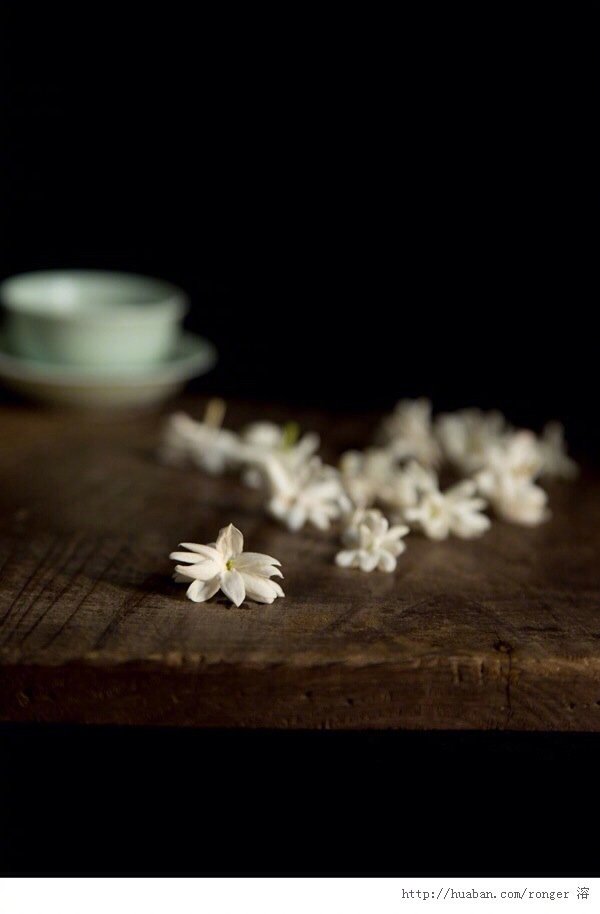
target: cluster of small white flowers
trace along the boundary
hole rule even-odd
[[[268,460],[264,467],[267,478],[270,484],[270,496],[266,506],[268,514],[279,520],[292,531],[300,530],[307,523],[322,531],[328,530],[332,523],[340,518],[345,510],[349,509],[351,503],[345,491],[338,471],[333,467],[323,464],[319,457],[313,457],[309,461],[298,466],[293,471],[276,461]]]
[[[294,422],[289,422],[282,426],[268,422],[255,422],[245,427],[241,434],[241,441],[261,452],[265,457],[270,456],[283,465],[292,475],[300,471],[319,449],[320,443],[320,436],[315,433],[307,433],[301,437],[298,424]],[[243,478],[247,485],[256,488],[260,488],[264,480],[264,475],[258,469],[250,467],[243,473]]]
[[[547,493],[534,481],[540,476],[544,463],[541,449],[533,433],[528,431],[519,431],[500,440],[488,448],[484,465],[474,476],[480,491],[489,501],[496,513],[508,521],[532,526],[540,523],[549,517],[547,506]]]
[[[244,482],[262,493],[265,512],[295,532],[308,524],[323,532],[338,524],[343,547],[334,557],[338,567],[392,573],[406,547],[403,539],[412,528],[437,541],[452,535],[466,539],[480,536],[492,525],[485,511],[489,506],[498,517],[517,524],[536,525],[549,518],[548,497],[538,480],[552,478],[573,479],[579,470],[566,451],[563,428],[557,423],[548,424],[540,437],[529,431],[512,429],[500,413],[469,409],[433,416],[429,400],[401,400],[378,429],[375,446],[342,454],[338,468],[327,465],[316,455],[321,440],[314,432],[301,435],[297,424],[253,423],[238,433],[222,428],[226,405],[220,400],[210,401],[200,422],[180,412],[169,418],[160,451],[161,460],[174,466],[188,463],[213,474],[239,471]],[[189,583],[188,596],[195,601],[207,600],[220,589],[238,606],[246,598],[268,603],[284,593],[271,576],[281,576],[276,559],[256,553],[244,553],[242,534],[230,524],[211,545],[182,544],[189,552],[171,554],[178,562],[175,579]],[[438,474],[448,469],[460,479],[442,490]]]
[[[253,423],[237,434],[222,427],[225,411],[223,401],[211,400],[208,405],[203,419],[199,421],[181,413],[171,416],[167,423],[159,454],[161,461],[173,465],[192,464],[212,474],[241,470],[243,482],[263,492],[265,511],[295,532],[308,523],[320,530],[327,530],[333,522],[339,520],[350,504],[339,470],[322,462],[315,454],[321,441],[316,433],[308,433],[301,437],[296,422],[282,426],[266,422]]]
[[[574,479],[579,469],[566,452],[563,427],[557,423],[548,424],[539,438],[533,432],[513,429],[500,413],[469,409],[443,414],[433,419],[430,401],[420,399],[400,401],[391,416],[384,419],[377,434],[379,448],[348,452],[340,459],[340,470],[349,495],[357,506],[363,508],[376,506],[383,509],[396,521],[402,521],[433,539],[444,539],[451,534],[464,538],[477,537],[490,528],[490,521],[484,511],[489,505],[496,515],[508,521],[525,525],[537,525],[549,517],[547,492],[537,483],[542,478]],[[436,471],[445,465],[460,477],[460,481],[441,492]]]

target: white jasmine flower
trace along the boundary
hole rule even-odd
[[[538,525],[549,518],[550,514],[547,508],[548,497],[546,492],[529,478],[521,479],[510,474],[487,469],[477,474],[476,480],[479,491],[487,498],[497,515],[510,522],[530,526]]]
[[[393,413],[382,422],[380,433],[383,441],[387,443],[394,456],[401,460],[413,457],[424,466],[436,466],[441,460],[441,450],[434,436],[431,418],[431,404],[428,399],[423,398],[414,400],[402,400],[397,404]]]
[[[490,492],[496,489],[509,487],[513,489],[521,484],[533,482],[540,473],[542,468],[543,462],[538,442],[533,432],[526,430],[520,430],[504,437],[501,441],[489,447],[486,452],[484,468],[475,475],[481,490],[485,489]]]
[[[220,589],[238,608],[246,598],[260,603],[271,603],[278,597],[285,596],[281,586],[270,578],[274,576],[284,577],[278,567],[281,563],[268,555],[243,551],[243,535],[237,528],[230,524],[220,530],[216,543],[207,545],[188,543],[179,544],[186,552],[174,552],[169,557],[182,564],[175,565],[175,580],[182,582],[191,582],[186,592],[189,599],[195,602],[203,602],[209,599]]]
[[[402,514],[406,508],[412,507],[418,504],[420,498],[424,493],[438,490],[438,481],[436,473],[432,470],[426,469],[413,460],[404,467],[394,473],[380,490],[380,499],[391,511]]]
[[[501,413],[496,411],[486,412],[476,409],[464,409],[453,413],[443,414],[436,419],[435,430],[446,459],[463,473],[470,474],[485,466],[487,453],[490,447],[499,444],[507,428],[505,420]]]
[[[355,523],[346,529],[343,542],[351,547],[338,552],[335,559],[337,565],[341,567],[355,567],[369,573],[375,569],[386,572],[393,572],[397,565],[397,558],[406,548],[405,543],[400,540],[409,532],[409,528],[403,525],[390,527],[388,521],[379,510],[373,509],[355,514]]]
[[[256,455],[272,455],[277,457],[293,472],[309,461],[318,449],[320,444],[320,437],[315,433],[307,433],[301,436],[298,424],[294,422],[289,422],[282,426],[269,422],[257,422],[249,425],[242,431],[241,440],[252,449]],[[263,481],[263,476],[254,466],[245,470],[243,477],[245,483],[254,488],[259,488]]]
[[[499,476],[510,476],[515,482],[524,481],[531,481],[538,476],[542,468],[543,461],[538,442],[534,433],[528,430],[520,430],[504,437],[501,441],[487,448],[484,470],[488,470]]]
[[[252,445],[267,451],[273,451],[279,449],[282,443],[283,431],[282,427],[272,422],[255,422],[246,426],[242,431],[241,436],[244,441]]]
[[[193,419],[183,412],[171,414],[166,421],[158,454],[161,463],[173,466],[182,466],[189,462],[191,446],[190,442],[197,424]]]
[[[571,480],[578,476],[579,469],[575,461],[568,456],[564,436],[564,428],[560,422],[550,422],[544,427],[542,436],[538,443],[541,453],[542,463],[541,476],[549,478],[553,477]]]
[[[438,490],[432,490],[423,494],[417,506],[405,509],[404,516],[409,523],[418,527],[431,539],[443,540],[451,533],[463,538],[478,537],[490,527],[490,519],[480,512],[486,507],[486,502],[481,498],[475,497],[477,486],[473,480],[466,480],[442,492]]]
[[[539,486],[533,482],[524,481],[517,484],[509,477],[499,478],[487,491],[485,482],[489,477],[482,477],[478,482],[480,491],[485,494],[497,515],[510,522],[528,526],[536,526],[551,517],[547,505],[548,497],[546,492]]]
[[[542,454],[534,434],[528,431],[519,431],[505,439],[502,444],[491,447],[488,451],[485,468],[478,472],[475,479],[480,492],[487,498],[498,515],[511,522],[527,525],[536,525],[547,519],[549,515],[547,508],[547,493],[535,483],[535,479],[542,469],[543,463]]]
[[[337,520],[349,506],[349,501],[342,484],[340,476],[336,469],[323,464],[318,457],[314,457],[307,463],[293,471],[278,459],[271,456],[265,460],[263,465],[270,489],[270,498],[267,505],[267,512],[282,522],[291,530],[296,531],[308,523],[321,530],[327,530],[333,520]]]
[[[384,516],[379,509],[373,508],[367,508],[353,507],[342,516],[343,527],[341,535],[341,542],[348,547],[357,545],[359,540],[359,529],[361,524],[366,522],[367,518],[376,518]]]
[[[168,420],[159,455],[163,462],[178,466],[191,462],[210,474],[216,475],[237,464],[240,458],[240,441],[235,433],[221,428],[225,410],[224,400],[213,399],[208,403],[203,421],[198,421],[181,412],[173,414]]]
[[[359,507],[367,507],[374,504],[383,488],[389,483],[397,467],[397,461],[389,450],[381,448],[369,448],[364,451],[349,451],[343,454],[339,461],[339,465],[343,483],[345,488],[355,505]]]

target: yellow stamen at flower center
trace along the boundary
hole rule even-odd
[[[295,445],[298,440],[300,433],[300,428],[297,422],[291,421],[286,423],[283,427],[281,442],[281,448],[284,450],[289,450]]]
[[[226,410],[226,406],[225,401],[219,398],[212,398],[207,404],[204,417],[204,423],[208,426],[215,429],[221,428],[224,418]]]
[[[233,559],[229,559],[226,563],[226,569],[229,571],[233,570],[234,566],[234,562]]]

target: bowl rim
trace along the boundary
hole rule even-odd
[[[155,319],[159,315],[182,320],[188,310],[189,301],[185,291],[166,280],[137,273],[97,269],[71,269],[70,268],[26,271],[9,276],[0,283],[0,302],[7,313],[58,322],[79,323],[96,323],[111,324]],[[138,283],[146,288],[155,288],[156,294],[154,300],[138,304],[122,304],[115,308],[98,309],[84,312],[75,310],[71,313],[49,308],[46,300],[37,299],[35,284],[30,295],[23,297],[22,285],[32,280],[38,280],[43,290],[45,279],[49,285],[52,281],[63,280],[75,282],[84,279],[94,279],[100,282],[107,280],[124,280],[128,282]]]

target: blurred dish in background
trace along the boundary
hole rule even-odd
[[[183,291],[164,281],[132,274],[82,270],[57,270],[27,273],[9,278],[0,285],[0,301],[3,305],[5,329],[0,338],[0,379],[16,391],[45,402],[86,407],[130,407],[156,404],[177,392],[190,379],[208,371],[216,361],[216,350],[207,340],[182,331],[182,323],[188,307],[187,297]]]
[[[189,333],[183,333],[171,356],[158,363],[133,372],[129,369],[103,369],[61,365],[15,356],[9,350],[4,337],[0,335],[0,379],[10,388],[29,397],[54,405],[109,408],[154,406],[182,389],[186,382],[209,371],[216,362],[216,350],[209,341]]]

